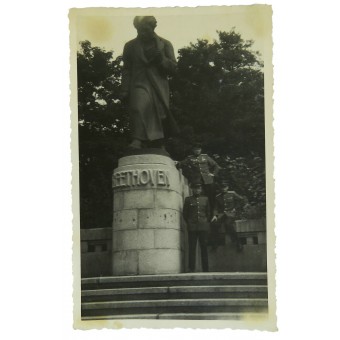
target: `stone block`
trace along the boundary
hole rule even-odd
[[[163,169],[168,170],[169,181],[170,187],[169,185],[169,189],[178,192],[176,193],[182,194],[182,187],[180,181],[180,176],[179,171],[175,168],[165,168]]]
[[[136,230],[122,230],[113,232],[113,250],[116,251],[128,250],[149,249],[154,249],[154,229],[144,229],[140,230],[134,229]]]
[[[148,190],[133,190],[124,192],[124,204],[123,209],[137,209],[154,208],[155,204],[154,195],[154,190],[150,189],[146,189]]]
[[[136,229],[134,230],[126,230],[114,231],[113,234],[113,251],[129,250],[134,249],[138,249],[138,230]]]
[[[128,251],[124,251],[114,252],[113,255],[113,275],[134,275],[138,274],[138,252],[136,251],[126,250]]]
[[[138,228],[165,228],[180,229],[180,223],[181,217],[179,211],[170,209],[140,209],[138,217]]]
[[[155,230],[155,248],[166,249],[168,248],[173,249],[181,249],[181,233],[179,230],[169,229],[163,229],[159,230]]]
[[[134,209],[124,210],[114,212],[113,217],[113,229],[115,230],[136,229],[137,229],[138,217],[138,210]]]
[[[165,249],[154,249],[152,250],[143,250],[139,251],[139,274],[156,274],[177,273],[181,273],[181,250]]]
[[[114,211],[118,211],[123,209],[124,203],[124,193],[122,192],[118,192],[114,191],[113,203],[113,207]]]
[[[80,230],[81,234],[81,241],[100,240],[108,240],[112,239],[112,228],[94,228],[92,229],[82,229]]]
[[[155,200],[155,204],[157,209],[171,209],[181,211],[182,209],[183,203],[183,199],[181,195],[174,191],[162,190],[157,190],[156,193]]]
[[[142,230],[138,230],[138,236],[137,245],[138,249],[153,249],[155,245],[154,240],[154,229],[140,229]]]

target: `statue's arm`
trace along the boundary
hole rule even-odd
[[[168,41],[166,41],[164,47],[164,54],[160,65],[163,69],[164,70],[170,75],[174,74],[176,70],[176,66],[177,64],[175,56],[174,51],[172,44]]]

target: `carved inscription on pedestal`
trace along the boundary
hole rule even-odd
[[[136,187],[166,187],[166,188],[170,186],[169,175],[169,171],[157,169],[139,169],[135,170],[127,170],[116,172],[113,176],[113,188]]]

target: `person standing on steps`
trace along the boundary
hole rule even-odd
[[[217,228],[220,224],[224,230],[226,234],[230,235],[232,241],[235,245],[238,251],[242,251],[243,247],[238,238],[237,233],[235,229],[235,221],[237,218],[238,214],[242,207],[248,203],[248,201],[246,197],[240,195],[234,191],[229,191],[229,182],[225,180],[222,184],[222,191],[216,196],[215,203],[214,215],[211,221],[212,223],[212,234],[213,242],[216,241],[217,233]],[[215,243],[213,246],[213,250],[216,250],[217,246]]]
[[[220,167],[211,157],[206,154],[202,154],[202,148],[201,144],[197,143],[192,147],[192,154],[188,156],[182,161],[178,163],[178,167],[183,169],[183,174],[187,177],[190,184],[194,184],[198,183],[203,185],[203,192],[209,199],[211,209],[212,211],[214,207],[215,195],[215,179],[218,174]]]
[[[189,255],[189,271],[194,273],[195,269],[197,240],[199,242],[201,250],[201,254],[202,268],[203,272],[209,272],[207,244],[210,227],[210,206],[208,198],[206,196],[202,196],[202,184],[196,184],[192,186],[193,195],[186,198],[184,203],[183,212],[183,217],[186,222],[188,231]]]
[[[136,38],[126,43],[124,47],[123,56],[123,62],[121,99],[123,103],[127,104],[130,117],[131,131],[131,137],[132,141],[129,147],[133,149],[139,149],[143,147],[159,147],[164,148],[164,138],[169,137],[178,133],[178,128],[169,108],[169,89],[168,76],[173,74],[176,70],[176,61],[172,44],[167,40],[158,36],[154,31],[157,24],[156,19],[152,16],[136,16],[133,22],[138,34]]]

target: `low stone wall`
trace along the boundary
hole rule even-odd
[[[81,229],[81,277],[109,276],[112,275],[112,228],[96,228],[94,229]]]
[[[242,220],[236,221],[236,230],[240,241],[243,246],[243,250],[239,253],[228,235],[225,235],[225,244],[219,247],[215,250],[209,248],[209,268],[211,272],[266,272],[267,268],[266,236],[266,219],[259,219],[255,220]]]
[[[225,235],[225,244],[220,246],[214,252],[211,247],[208,247],[210,272],[266,272],[266,221],[263,219],[259,220],[244,220],[236,222],[236,229],[243,247],[242,253],[237,251],[229,236]],[[113,266],[112,259],[112,228],[104,229],[81,229],[81,244],[82,250],[81,263],[82,277],[108,276],[115,275],[112,270]],[[146,242],[150,245],[153,243],[160,247],[164,247],[165,252],[164,254],[169,262],[174,255],[166,249],[170,244],[176,242],[177,236],[171,233],[171,229],[168,229],[170,233],[154,230],[153,235],[148,235]],[[185,228],[182,228],[181,236],[182,248],[184,247],[185,263],[183,266],[183,271],[187,270],[188,262],[187,255],[188,253]],[[150,271],[156,270],[161,270],[156,264],[160,262],[155,251],[155,258],[146,261],[151,266]],[[163,228],[167,225],[171,225],[171,218],[164,218],[164,211],[160,210],[159,213],[163,218]],[[132,247],[137,247],[138,239],[134,237],[127,241]],[[200,256],[198,248],[196,269],[201,272]],[[141,208],[142,221],[148,220],[148,214]],[[144,226],[150,226],[155,224],[152,221],[158,220],[149,215],[150,223]],[[173,219],[178,221],[177,216]],[[118,243],[116,247],[121,247]],[[148,229],[157,229],[155,228],[145,228]]]

